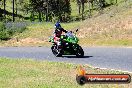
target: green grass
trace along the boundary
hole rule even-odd
[[[61,62],[57,62],[41,61],[37,61],[29,59],[14,59],[0,58],[0,88],[114,88],[118,87],[119,88],[125,88],[132,87],[132,83],[128,84],[87,84],[83,86],[81,86],[76,83],[76,79],[77,69],[76,69],[78,65]],[[107,70],[92,68],[92,67],[88,65],[84,65],[83,67],[87,70],[87,73],[92,73],[97,74],[95,73],[106,74],[111,74],[109,73],[117,74],[121,74],[124,72],[118,71]]]
[[[22,33],[16,33],[12,36],[10,40],[6,41],[0,41],[0,46],[48,46],[51,44],[48,42],[48,38],[51,36],[53,36],[53,32],[55,28],[54,27],[54,23],[48,22],[41,22],[37,23],[30,23],[32,24],[28,23],[30,24],[26,27],[26,31],[25,29]],[[75,30],[80,27],[81,22],[73,22],[71,23],[61,23],[62,27],[67,30]]]
[[[48,39],[48,37],[53,35],[53,32],[55,28],[54,29],[54,24],[53,23],[48,23],[44,22],[40,23],[34,24],[27,26],[27,30],[22,33],[18,35],[15,35],[16,38],[16,36],[21,39],[22,38],[29,38],[27,37],[32,38],[37,38],[41,39],[45,38]],[[61,24],[64,29],[69,30],[74,30],[78,28],[81,23],[82,22],[74,22],[72,23],[63,23]]]
[[[72,9],[71,16],[78,16],[78,8],[77,4],[74,4],[77,2],[71,2],[71,7]]]
[[[54,28],[54,24],[52,23],[48,23],[44,22],[42,23],[33,24],[28,26],[27,25],[27,30],[26,30],[22,33],[18,35],[14,35],[14,37],[17,37],[19,39],[29,38],[33,38],[44,39],[44,40],[48,39],[48,37],[53,35]],[[69,30],[75,30],[75,27],[77,29],[81,23],[82,22],[75,22],[71,23],[63,23],[61,24],[64,29]]]
[[[30,29],[34,29],[36,30],[39,29],[46,29],[44,30],[49,29],[54,29],[54,27],[55,23],[47,22],[43,22],[39,23],[33,24],[27,27]],[[75,27],[79,27],[81,23],[81,22],[78,21],[78,22],[65,23],[61,23],[62,27],[66,29],[74,29]]]

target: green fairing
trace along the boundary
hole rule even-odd
[[[78,38],[74,36],[75,37],[67,37],[64,39],[64,36],[60,37],[66,41],[67,42],[77,44],[79,40]]]
[[[64,35],[62,35],[61,38],[62,39],[67,42],[77,44],[79,40],[78,38],[74,36],[75,37],[64,37]],[[49,42],[54,42],[54,41],[53,37],[50,37],[49,40]]]

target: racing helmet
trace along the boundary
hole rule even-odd
[[[55,25],[55,29],[57,29],[61,28],[61,26],[59,22],[58,21]]]

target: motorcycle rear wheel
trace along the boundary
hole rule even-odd
[[[80,58],[84,57],[84,52],[81,46],[78,46],[77,50],[76,51],[76,57]]]

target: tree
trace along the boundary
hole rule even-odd
[[[0,6],[0,22],[2,19],[2,10]],[[2,0],[0,0],[0,5],[2,5]]]
[[[64,16],[64,18],[68,16],[69,14],[70,16],[71,11],[70,2],[70,0],[30,0],[30,7],[31,9],[29,10],[34,11],[37,13],[38,13],[39,21],[42,21],[42,18],[41,18],[43,14],[46,15],[46,21],[48,21],[50,17],[52,20],[52,16],[54,13],[54,16],[58,17],[58,20],[63,21],[63,19],[62,15],[68,15],[66,16]]]
[[[14,7],[15,3],[15,0],[13,0],[12,5],[13,3],[12,7],[13,5],[13,15],[12,13],[13,17],[13,23],[15,20],[15,5]]]
[[[87,3],[87,0],[76,0],[77,3],[79,7],[79,15],[81,12],[82,16],[82,21],[84,19],[84,15],[83,17],[84,11],[84,4]],[[82,12],[81,10],[82,7]],[[90,2],[89,0],[88,2]]]
[[[30,0],[30,6],[29,4],[30,8],[30,11],[33,12],[33,11],[38,13],[39,22],[40,21],[42,21],[42,13],[45,12],[46,12],[46,0]]]
[[[17,16],[17,4],[18,6],[17,0],[15,0],[16,12],[15,12]]]
[[[46,22],[50,20],[48,18],[49,10],[49,0],[46,0]]]
[[[51,13],[55,15],[57,18],[58,16],[58,20],[62,21],[66,21],[67,19],[65,18],[69,18],[68,17],[71,13],[71,11],[70,0],[50,0],[49,5],[50,3],[49,8],[50,10],[49,15]]]
[[[6,0],[4,0],[4,17],[6,17]]]
[[[1,12],[0,15],[1,18],[3,13],[4,15],[4,19],[6,16],[6,0],[0,0],[0,4],[2,5],[3,3],[4,10],[3,11],[0,11]],[[1,10],[1,7],[0,9]]]

